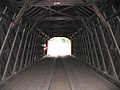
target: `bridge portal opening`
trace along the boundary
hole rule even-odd
[[[49,40],[48,41],[47,51],[47,55],[52,56],[62,56],[71,55],[71,40],[65,37],[54,37]]]

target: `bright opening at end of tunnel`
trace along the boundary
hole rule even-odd
[[[48,44],[47,55],[50,56],[62,56],[71,55],[71,42],[68,38],[64,37],[53,37],[55,38],[51,38],[49,41],[48,39]]]

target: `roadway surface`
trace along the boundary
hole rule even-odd
[[[101,76],[85,65],[83,64],[78,60],[73,57],[62,57],[56,58],[46,57],[39,62],[35,64],[30,67],[23,73],[18,77],[1,89],[2,90],[120,90],[120,88],[119,88],[111,83],[107,80],[105,79]]]

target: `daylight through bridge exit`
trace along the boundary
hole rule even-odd
[[[52,56],[62,56],[71,55],[71,42],[68,38],[64,37],[55,37],[51,38],[49,41],[48,39],[48,44],[47,55]]]

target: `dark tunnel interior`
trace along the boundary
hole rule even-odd
[[[120,90],[120,0],[0,0],[0,90]]]

